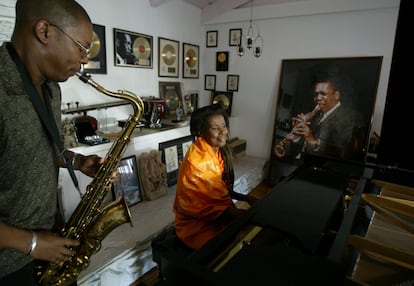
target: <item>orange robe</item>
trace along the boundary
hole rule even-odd
[[[224,169],[224,162],[220,152],[216,152],[202,137],[198,137],[196,141],[192,143],[187,153],[180,166],[177,183],[176,195],[173,209],[175,213],[175,227],[177,236],[188,246],[194,249],[198,249],[205,243],[211,239],[227,226],[228,220],[220,217],[227,208],[233,203],[222,177]]]

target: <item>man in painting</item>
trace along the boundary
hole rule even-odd
[[[138,61],[133,52],[132,40],[130,35],[126,33],[119,33],[121,32],[117,33],[116,45],[117,47],[116,60],[118,64],[138,64]]]
[[[311,112],[304,114],[302,113],[293,118],[293,127],[291,133],[293,136],[292,142],[296,147],[297,158],[299,158],[303,152],[322,154],[323,155],[340,159],[359,159],[361,148],[361,140],[359,140],[361,134],[357,134],[359,130],[356,119],[356,114],[352,108],[344,104],[344,100],[347,95],[340,79],[333,75],[326,74],[318,76],[313,85],[313,96],[314,108]]]

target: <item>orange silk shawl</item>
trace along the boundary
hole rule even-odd
[[[208,144],[204,138],[198,137],[196,141],[192,143],[187,153],[180,166],[177,182],[176,195],[173,209],[175,213],[175,227],[177,236],[188,246],[194,249],[198,249],[227,226],[228,221],[220,218],[224,211],[233,203],[226,186],[222,179],[222,174],[224,170],[224,162],[220,152],[214,150],[212,146]]]

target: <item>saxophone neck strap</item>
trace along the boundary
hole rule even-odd
[[[54,118],[52,109],[50,101],[50,93],[49,89],[45,83],[42,85],[42,89],[44,101],[43,103],[33,83],[29,74],[11,44],[12,43],[8,43],[7,46],[8,50],[18,69],[21,75],[24,87],[30,98],[41,120],[42,124],[47,131],[49,135],[58,147],[61,153],[70,175],[74,185],[80,194],[79,184],[74,171],[68,155],[67,149],[65,149],[62,142],[60,138],[60,134]]]

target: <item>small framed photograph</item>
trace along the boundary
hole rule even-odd
[[[171,77],[178,78],[179,74],[179,41],[177,41],[160,37],[158,39],[158,73],[159,77]]]
[[[239,46],[241,45],[242,33],[242,29],[230,29],[229,32],[229,46]]]
[[[199,78],[199,47],[198,45],[194,45],[187,43],[183,43],[183,78],[193,78],[195,79]]]
[[[165,164],[167,173],[167,185],[171,186],[177,183],[177,178],[180,165],[188,149],[194,140],[194,136],[190,135],[183,137],[163,142],[159,143],[159,150],[162,151],[162,162]]]
[[[205,90],[209,90],[214,91],[216,87],[216,75],[206,74],[205,77]]]
[[[115,66],[137,67],[146,68],[153,68],[153,37],[148,35],[127,31],[114,28],[114,52]]]
[[[217,47],[218,43],[218,31],[216,30],[214,31],[207,31],[206,34],[206,47]]]
[[[142,201],[142,195],[138,173],[136,158],[134,154],[133,156],[122,158],[118,166],[119,177],[113,184],[113,189],[114,200],[122,196],[123,196],[128,206],[134,205]]]
[[[93,74],[107,74],[106,49],[105,30],[105,26],[100,25],[96,24],[93,24],[93,37],[92,39],[93,43],[90,54],[88,56],[88,64],[83,65],[83,71]]]
[[[239,75],[227,75],[227,90],[230,91],[238,91],[239,79]]]

